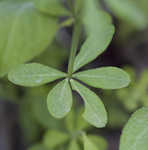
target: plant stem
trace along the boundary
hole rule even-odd
[[[81,24],[79,20],[76,20],[74,26],[73,35],[72,40],[72,44],[71,48],[69,61],[68,68],[68,73],[69,77],[71,77],[73,72],[73,68],[75,56],[77,51],[79,40],[79,39],[81,32]]]

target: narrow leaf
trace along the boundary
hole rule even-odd
[[[68,150],[80,150],[80,147],[76,140],[72,140],[68,148]]]
[[[71,109],[72,105],[72,92],[70,88],[70,86],[68,82],[68,79],[66,79],[62,81],[55,86],[50,92],[47,99],[48,109],[52,116],[54,116],[56,118],[62,118],[66,116]]]
[[[57,31],[59,27],[57,23],[57,18],[52,17],[44,15],[39,12],[34,8],[34,4],[30,1],[31,2],[19,2],[6,1],[0,3],[0,37],[0,76],[4,75],[19,64],[21,64],[30,60],[44,51],[53,40]]]
[[[26,64],[20,65],[15,69],[12,70],[8,75],[9,80],[15,84],[23,86],[30,86],[30,87],[43,85],[43,84],[51,82],[57,79],[62,78],[66,76],[66,74],[55,69],[36,63],[32,63],[30,64]]]
[[[99,97],[93,92],[84,86],[82,85],[78,82],[74,80],[69,81],[71,82],[73,90],[77,91],[81,96],[83,99],[85,103],[85,112],[83,114],[83,118],[92,125],[96,127],[100,128],[105,126],[107,122],[107,114],[103,104]]]
[[[123,130],[120,142],[120,150],[147,150],[148,148],[148,107],[143,107],[145,108],[140,109],[133,114],[132,117],[131,117]]]
[[[84,150],[98,150],[97,146],[84,134],[83,136]]]
[[[103,68],[93,69],[77,73],[72,76],[84,82],[93,87],[107,89],[117,89],[122,88],[128,86],[128,85],[130,81],[129,75],[124,71],[121,69],[114,67],[101,67]]]
[[[56,147],[65,143],[65,141],[66,143],[69,137],[68,134],[67,134],[63,132],[61,132],[57,130],[48,130],[50,131],[46,132],[45,136],[44,134],[43,142],[45,146],[52,149]]]
[[[114,32],[114,26],[112,25],[110,16],[106,13],[96,7],[97,3],[96,0],[86,0],[84,1],[83,20],[83,24],[84,24],[87,35],[87,39],[86,40],[82,46],[79,53],[78,54],[75,59],[74,66],[74,72],[83,66],[95,59],[102,53],[103,53],[106,48],[107,48],[109,44],[112,39]]]
[[[62,0],[34,0],[34,1],[36,8],[40,10],[41,12],[46,13],[50,15],[57,16],[68,16],[70,15],[69,11],[65,8],[61,1]]]

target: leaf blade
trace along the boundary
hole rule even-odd
[[[121,69],[114,67],[101,67],[101,68],[86,70],[88,71],[84,71],[74,74],[73,77],[80,80],[89,85],[96,88],[111,89],[117,89],[122,88],[128,86],[128,85],[130,81],[129,75]]]
[[[123,0],[125,1],[119,0],[105,0],[106,3],[111,10],[115,16],[116,16],[124,22],[131,24],[132,26],[137,28],[138,29],[143,29],[147,27],[148,23],[147,19],[147,15],[144,11],[144,8],[141,8],[140,5],[142,3],[141,1],[140,4],[138,4],[139,0],[138,2],[130,0]]]
[[[55,86],[49,93],[48,98],[47,96],[47,101],[48,109],[51,115],[56,118],[62,118],[66,116],[71,109],[72,105],[72,94],[69,83],[68,84],[68,79],[66,79],[62,81]]]
[[[122,135],[120,141],[120,150],[133,150],[137,149],[147,150],[148,146],[148,114],[148,107],[144,107],[135,112],[129,120],[124,129],[123,130]]]
[[[46,13],[50,15],[57,16],[68,16],[70,15],[69,11],[65,8],[64,9],[64,4],[63,6],[60,0],[34,0],[35,6],[38,10],[44,13]]]
[[[94,143],[85,135],[87,134],[83,134],[83,138],[84,150],[98,150],[98,149]]]
[[[83,118],[92,125],[96,127],[101,128],[105,126],[107,122],[107,114],[103,104],[99,97],[93,92],[87,88],[76,81],[75,80],[71,80],[72,89],[76,91],[80,94],[83,99],[85,103],[85,110],[83,114]]]
[[[83,24],[84,24],[87,35],[87,39],[86,40],[82,46],[79,53],[78,54],[75,59],[74,64],[74,72],[98,57],[101,53],[103,53],[106,48],[107,48],[109,44],[112,39],[114,32],[114,27],[112,24],[110,16],[106,13],[101,10],[98,10],[96,6],[97,4],[96,0],[88,1],[90,0],[85,0],[84,4],[83,17]]]
[[[43,142],[46,147],[49,148],[53,149],[54,148],[65,143],[69,138],[68,134],[65,133],[57,130],[49,130],[49,132],[48,130],[44,136],[43,141]]]
[[[48,17],[38,12],[34,7],[33,3],[31,2],[14,2],[8,1],[10,2],[0,2],[0,31],[1,35],[4,35],[0,39],[0,76],[2,76],[8,73],[10,69],[14,68],[15,67],[19,64],[21,64],[30,60],[44,51],[53,40],[57,31],[59,27],[58,28],[57,18],[49,17],[51,16]]]
[[[80,147],[76,140],[72,140],[70,144],[69,145],[68,150],[80,150]]]
[[[36,63],[29,63],[31,64],[26,64],[20,65],[15,69],[9,72],[8,77],[9,80],[15,84],[23,86],[31,87],[43,85],[43,84],[51,82],[60,78],[62,78],[66,76],[66,74],[50,67],[46,66]]]

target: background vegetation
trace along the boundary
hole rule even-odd
[[[74,92],[74,103],[71,112],[63,119],[57,120],[50,115],[47,108],[46,99],[48,93],[56,83],[47,84],[43,86],[32,88],[22,87],[12,84],[5,75],[14,65],[26,62],[36,62],[59,69],[63,71],[67,69],[72,38],[73,26],[73,21],[68,15],[69,6],[67,2],[61,0],[62,5],[50,6],[46,8],[43,4],[39,5],[39,1],[35,0],[35,8],[31,9],[32,7],[29,0],[0,0],[0,76],[3,78],[0,78],[0,149],[5,150],[72,150],[83,150],[83,143],[81,138],[76,140],[74,139],[80,134],[84,134],[83,139],[88,145],[85,147],[89,147],[92,143],[98,148],[97,150],[115,150],[119,149],[119,141],[122,128],[126,123],[133,112],[144,106],[148,106],[148,20],[148,0],[98,0],[99,9],[102,9],[111,15],[116,29],[115,34],[111,43],[105,53],[101,54],[95,61],[84,67],[84,69],[95,68],[99,66],[115,66],[120,67],[127,71],[131,77],[131,84],[126,88],[115,90],[105,90],[90,88],[99,95],[105,105],[108,112],[108,122],[106,127],[101,129],[97,129],[86,122],[80,115],[83,111],[83,102],[79,95]],[[78,11],[80,6],[79,0],[74,1]],[[84,39],[84,35],[81,35],[79,49]],[[20,54],[20,43],[24,44]],[[12,25],[15,21],[16,26],[11,30]],[[21,8],[22,1],[27,4]],[[23,29],[22,31],[22,26],[30,26]],[[29,44],[26,51],[26,43],[30,43]],[[18,6],[12,7],[16,2]],[[50,20],[46,16],[50,14]],[[6,42],[9,38],[9,42],[6,46]],[[89,144],[89,139],[93,142]],[[37,8],[40,11],[33,10]],[[25,1],[29,1],[29,7],[27,2]],[[7,4],[11,3],[11,7]],[[24,10],[26,6],[28,10]],[[41,26],[45,31],[41,30]],[[19,58],[17,61],[15,57]]]

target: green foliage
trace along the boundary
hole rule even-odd
[[[93,69],[89,70],[74,74],[73,77],[74,77],[80,80],[89,85],[97,88],[108,89],[117,89],[125,87],[129,84],[130,80],[128,74],[122,70],[118,68],[112,67],[104,67],[97,69]]]
[[[98,149],[99,150],[106,150],[108,146],[107,141],[103,138],[99,136],[93,135],[88,135],[88,138],[93,142],[91,143],[95,144]]]
[[[40,86],[40,87],[28,89],[23,87],[20,97],[15,85],[7,84],[7,80],[1,80],[0,87],[0,96],[9,99],[9,97],[16,99],[21,99],[21,102],[17,101],[19,108],[19,119],[26,144],[34,144],[28,150],[107,150],[107,141],[101,136],[89,134],[92,127],[89,125],[99,128],[105,127],[109,119],[108,127],[116,128],[122,126],[130,115],[114,100],[118,97],[128,111],[132,111],[141,106],[148,106],[148,100],[147,88],[148,82],[148,72],[143,72],[138,80],[133,70],[127,71],[132,76],[133,80],[131,86],[125,89],[121,89],[128,86],[130,79],[128,74],[120,68],[112,67],[105,67],[80,71],[80,69],[95,59],[105,51],[112,40],[115,30],[110,16],[98,6],[97,0],[74,0],[76,1],[67,0],[66,5],[61,0],[0,0],[0,31],[1,35],[0,42],[0,76],[8,74],[8,79],[15,84],[29,87]],[[145,29],[148,24],[148,4],[147,0],[136,1],[128,0],[105,0],[107,5],[118,19],[122,25],[119,29],[126,28],[126,32],[137,29]],[[137,149],[148,150],[148,108],[144,107],[133,114],[123,130],[120,143],[120,150],[133,150]],[[74,26],[71,50],[67,74],[61,71],[50,67],[60,68],[67,57],[67,53],[63,47],[54,39],[58,29],[72,25]],[[104,103],[97,95],[86,86],[83,83],[96,88],[107,89],[120,89],[115,95],[113,92],[103,92]],[[84,101],[84,110],[79,107],[71,111],[73,100],[72,91],[76,91]],[[81,37],[84,34],[84,42],[80,47],[80,51],[77,53]],[[61,17],[66,19],[60,24],[58,22]],[[47,84],[59,79],[56,84]],[[59,119],[66,117],[64,120],[55,120],[52,116]],[[125,24],[129,24],[128,30]],[[40,143],[36,144],[39,139]],[[30,61],[30,63],[22,64]],[[8,86],[4,86],[5,82]]]
[[[27,116],[33,116],[36,122],[41,128],[46,129],[62,129],[63,127],[63,121],[61,120],[54,119],[50,114],[48,110],[47,105],[46,98],[49,91],[50,89],[51,91],[52,86],[41,86],[43,87],[39,87],[26,90],[25,93],[24,100],[23,100],[25,104],[29,102],[31,103],[27,106],[30,107],[31,107],[29,113],[30,111],[30,115]]]
[[[80,150],[80,148],[76,140],[73,140],[69,145],[68,150]]]
[[[70,15],[70,11],[69,13],[68,10],[65,9],[60,0],[34,0],[35,4],[35,7],[41,11],[41,12],[46,13],[50,15],[57,16],[68,16]]]
[[[148,11],[146,10],[147,6],[148,3],[144,0],[138,1],[134,0],[136,1],[128,0],[105,0],[106,2],[106,3],[115,15],[121,20],[130,24],[136,28],[141,29],[143,29],[147,27],[148,23],[147,18],[148,20]],[[141,5],[142,3],[146,5],[144,7]]]
[[[31,2],[12,2],[8,1],[10,2],[0,2],[0,21],[1,19],[0,28],[0,33],[4,36],[0,38],[0,76],[5,75],[10,69],[15,67],[17,65],[25,62],[30,60],[44,51],[47,47],[53,40],[58,29],[57,18],[52,18],[54,17],[48,16],[48,17],[40,13],[34,8],[34,4]]]
[[[116,89],[120,88],[125,87],[129,84],[130,80],[128,76],[125,72],[120,69],[112,67],[100,68],[100,69],[84,71],[73,75],[73,73],[81,67],[95,59],[99,55],[106,49],[110,42],[113,36],[114,32],[114,27],[111,20],[110,16],[101,10],[96,7],[96,0],[91,1],[87,0],[83,2],[84,7],[81,11],[83,15],[78,18],[74,16],[75,22],[75,28],[74,30],[72,46],[70,58],[68,66],[68,74],[64,73],[43,65],[35,63],[27,64],[19,66],[14,69],[9,73],[8,77],[10,81],[16,84],[24,86],[37,86],[65,77],[66,79],[57,84],[50,92],[48,95],[47,102],[48,108],[51,115],[57,118],[61,118],[65,117],[70,110],[72,106],[72,92],[70,87],[72,86],[73,90],[77,91],[81,95],[85,102],[85,111],[83,116],[88,122],[96,127],[104,127],[107,122],[107,116],[106,111],[103,104],[98,96],[84,86],[73,80],[70,81],[71,78],[75,78],[87,83],[88,84],[97,88],[112,89]],[[87,37],[80,51],[75,58],[76,49],[78,45],[79,35],[80,35],[82,26],[81,23],[83,24]],[[39,1],[42,3],[46,2],[51,3],[57,4],[61,6],[57,1]],[[77,0],[76,6],[82,5]],[[71,14],[75,13],[77,13],[73,10]],[[89,12],[87,11],[89,8]],[[98,24],[98,26],[95,25]]]
[[[18,85],[33,87],[34,86],[39,86],[53,81],[66,76],[66,74],[59,71],[55,69],[36,63],[32,63],[30,64],[25,64],[18,66],[13,72],[13,70],[9,72],[9,76],[8,77],[10,81]]]
[[[63,143],[67,142],[67,141],[69,138],[67,134],[63,132],[55,130],[50,130],[52,131],[48,130],[50,131],[46,132],[45,136],[44,134],[44,140],[43,138],[44,142],[44,145],[46,145],[46,147],[53,149],[56,147],[58,147],[58,146],[63,144]]]
[[[114,26],[112,25],[110,16],[101,10],[98,11],[97,7],[96,6],[96,0],[91,1],[87,0],[85,0],[83,8],[83,21],[82,19],[87,35],[87,36],[86,40],[82,46],[79,53],[76,57],[74,63],[74,71],[78,70],[78,69],[87,64],[96,58],[106,49],[110,42],[113,36],[114,32]]]
[[[139,75],[139,77],[136,77],[136,73],[133,69],[129,68],[126,68],[127,72],[131,75],[132,79],[131,85],[128,88],[122,89],[118,91],[117,91],[116,95],[117,95],[119,100],[121,101],[125,108],[129,111],[133,111],[137,109],[138,107],[143,106],[148,106],[148,96],[147,92],[148,82],[148,71],[146,70]]]
[[[70,81],[72,86],[73,90],[77,91],[81,96],[83,99],[85,103],[85,111],[83,115],[84,119],[88,121],[88,122],[96,127],[104,127],[106,125],[107,121],[107,114],[103,104],[99,97],[94,93],[87,88],[76,81],[72,80]]]
[[[50,112],[54,117],[59,118],[63,118],[70,110],[72,106],[72,94],[68,81],[68,79],[66,79],[62,81],[55,86],[50,92],[47,98],[47,102],[48,108]]]
[[[65,146],[65,144],[67,148],[65,149],[70,150],[83,150],[82,145],[85,145],[85,141],[82,140],[84,135],[84,133],[86,138],[91,140],[92,144],[90,144],[94,147],[96,147],[96,150],[106,150],[107,148],[107,143],[105,139],[101,136],[90,135],[88,134],[87,136],[83,130],[84,128],[82,128],[79,131],[80,127],[78,129],[79,124],[79,120],[77,116],[81,111],[81,109],[76,110],[72,110],[65,119],[65,129],[64,127],[63,131],[57,130],[50,130],[45,133],[44,137],[42,142],[44,146],[50,149],[56,149],[56,150],[61,148]],[[87,130],[91,127],[87,124],[87,127],[85,126],[85,130]],[[81,119],[82,124],[86,124],[82,117]],[[73,128],[72,129],[70,128],[73,124]],[[81,127],[83,127],[82,125]]]
[[[143,107],[145,108],[140,109],[133,114],[132,117],[131,117],[123,130],[122,136],[121,137],[120,146],[120,150],[133,150],[138,149],[147,150],[148,146],[148,115],[148,107]]]
[[[21,129],[23,133],[24,139],[25,142],[30,144],[31,143],[36,141],[39,137],[40,132],[40,128],[35,119],[33,114],[31,105],[31,101],[23,101],[19,103],[19,118]]]
[[[62,45],[57,42],[53,42],[44,52],[33,60],[33,61],[44,65],[53,67],[54,68],[59,68],[59,69],[63,67],[63,64],[68,57],[67,51]]]

